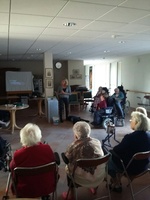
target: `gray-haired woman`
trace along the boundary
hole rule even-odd
[[[74,141],[69,146],[66,151],[65,154],[69,161],[69,163],[66,167],[66,172],[68,175],[68,170],[71,171],[73,170],[75,162],[77,159],[86,158],[90,159],[91,158],[96,158],[104,155],[103,150],[102,150],[100,141],[94,138],[90,138],[91,130],[91,129],[88,123],[81,121],[78,122],[73,125]],[[93,174],[93,170],[89,169],[84,169],[77,167],[75,175],[75,179],[76,183],[85,187],[91,188],[91,191],[94,192],[94,191],[93,187],[97,187],[104,179],[105,173],[105,165],[95,168]],[[73,199],[73,191],[72,191],[68,194],[70,194],[69,199]],[[66,192],[63,193],[63,197],[65,200],[66,196]],[[69,179],[68,177],[68,181],[69,183]]]
[[[126,166],[134,154],[138,152],[142,152],[149,151],[150,149],[150,138],[149,125],[148,118],[143,114],[137,111],[135,111],[131,113],[130,126],[132,130],[135,130],[131,133],[125,135],[121,142],[121,143],[114,147],[112,153],[113,153],[111,159],[109,160],[108,167],[108,171],[110,175],[112,178],[112,182],[115,186],[114,191],[119,192],[123,191],[122,190],[120,180],[119,180],[117,175],[122,172],[123,172],[123,169],[120,161],[115,154],[117,154],[123,161],[125,166]],[[144,160],[140,161],[134,161],[132,165],[128,168],[128,173],[133,175],[137,175],[143,171],[148,167],[149,162],[148,158]]]

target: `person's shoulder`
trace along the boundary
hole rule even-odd
[[[92,142],[100,144],[100,141],[99,140],[95,138],[91,138],[91,140]]]
[[[42,148],[51,149],[50,145],[47,143],[43,143],[41,142],[38,144],[40,148]]]
[[[124,96],[124,93],[121,91],[120,90],[120,94]]]
[[[21,147],[21,148],[16,150],[14,153],[14,157],[23,156],[21,155],[25,154],[26,150],[26,147]]]
[[[137,134],[139,134],[139,131],[132,131],[134,132],[129,133],[124,136],[124,139],[128,139],[136,137]]]

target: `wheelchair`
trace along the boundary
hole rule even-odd
[[[102,114],[101,115],[101,122],[99,126],[103,127],[101,128],[107,129],[108,124],[112,123],[115,124],[116,127],[123,127],[125,124],[124,117],[120,117],[118,113],[118,108],[115,106],[117,105],[113,103],[112,105],[104,109],[104,113]],[[123,107],[120,108],[123,109]],[[124,109],[123,112],[124,114]]]

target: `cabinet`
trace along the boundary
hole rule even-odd
[[[54,117],[58,117],[58,99],[57,101],[56,97],[50,97],[48,98],[47,99],[47,114],[48,122],[52,122],[52,118]]]

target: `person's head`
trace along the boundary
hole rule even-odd
[[[75,139],[81,139],[89,137],[91,132],[91,128],[89,124],[88,123],[83,121],[78,121],[80,122],[76,122],[73,127],[73,131]]]
[[[63,86],[67,86],[68,84],[68,79],[64,78],[61,82],[61,83]]]
[[[98,89],[98,93],[99,91],[101,94],[102,90],[102,86],[101,85]]]
[[[22,144],[22,146],[33,146],[40,142],[42,137],[41,131],[39,127],[35,124],[29,123],[25,125],[20,131],[20,141]]]
[[[145,131],[149,130],[148,119],[144,114],[137,111],[133,111],[131,114],[130,127],[134,130]]]
[[[120,91],[119,88],[115,88],[114,90],[115,94],[119,94]]]
[[[147,112],[145,108],[143,107],[137,107],[136,110],[137,111],[141,113],[143,113],[147,118]]]
[[[100,101],[104,101],[105,99],[104,95],[100,95]]]

